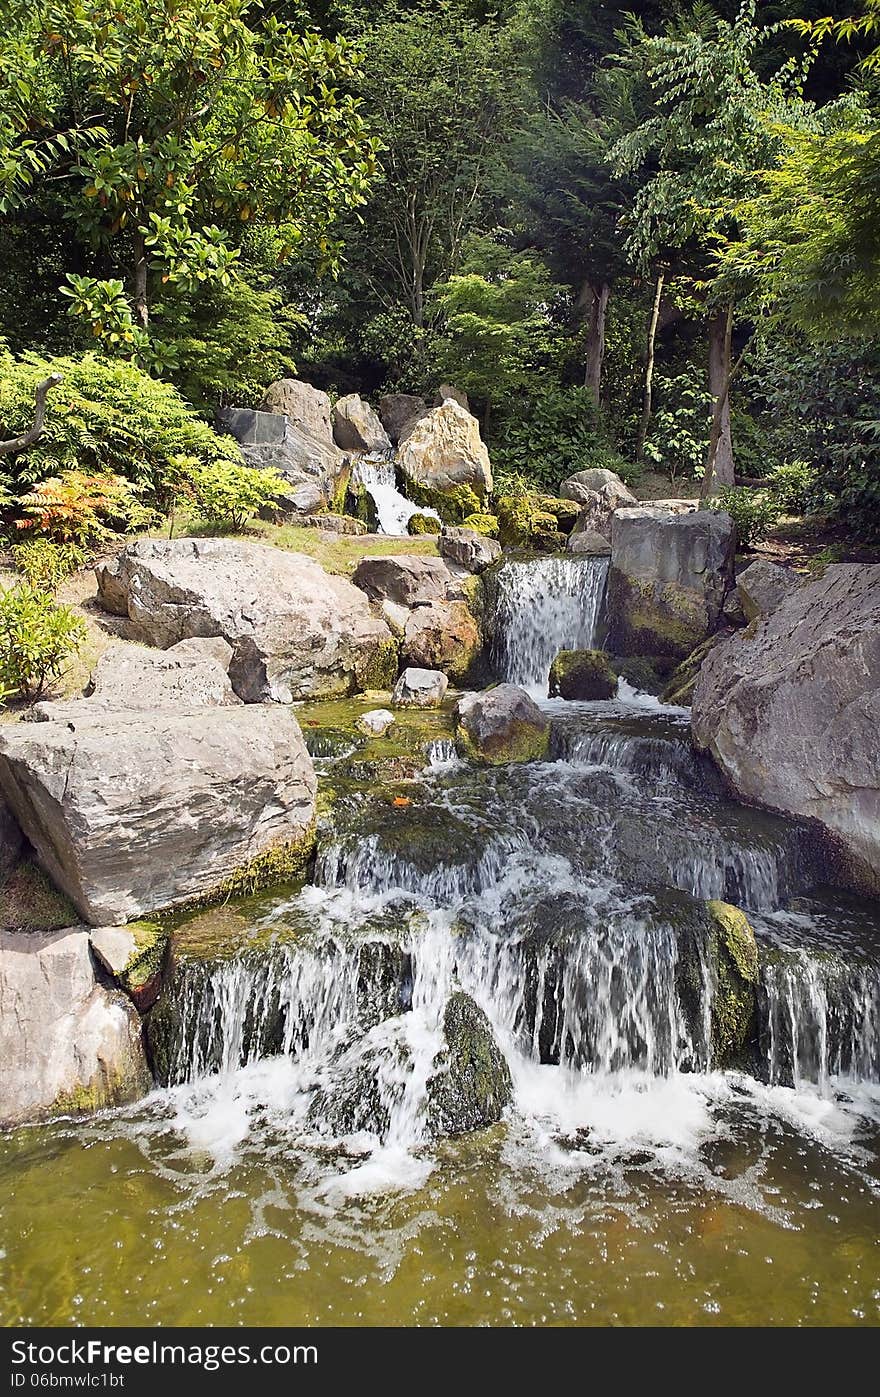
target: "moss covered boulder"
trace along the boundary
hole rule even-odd
[[[550,671],[549,688],[550,696],[571,700],[589,701],[610,699],[615,695],[617,687],[617,676],[611,666],[608,655],[604,651],[592,650],[561,651],[554,661]]]
[[[435,1138],[455,1136],[495,1124],[512,1100],[513,1092],[509,1067],[496,1041],[488,1017],[471,997],[461,992],[450,995],[445,1008],[443,1026],[446,1048],[435,1061],[436,1074],[428,1081],[427,1131]]]
[[[499,534],[499,521],[497,515],[485,512],[477,512],[466,517],[463,522],[464,526],[480,534],[490,538],[497,539]]]
[[[707,905],[710,921],[710,961],[715,979],[711,1018],[713,1059],[717,1065],[730,1066],[742,1065],[747,1057],[749,1045],[755,1035],[759,957],[754,932],[744,913],[736,907],[721,901],[709,901]]]
[[[500,765],[509,763],[546,760],[549,751],[550,720],[525,691],[515,685],[503,684],[484,692],[467,695],[458,704],[457,746],[463,756],[483,764]]]
[[[443,671],[452,682],[463,682],[474,672],[482,654],[482,638],[479,625],[468,605],[462,601],[443,602],[435,601],[427,605],[419,605],[412,612],[406,624],[401,649],[402,659],[407,667]]]
[[[434,515],[417,512],[410,517],[407,526],[408,535],[414,536],[439,534],[442,526],[440,519]]]
[[[564,550],[566,546],[567,536],[555,514],[542,507],[542,497],[525,493],[501,495],[497,501],[500,540],[505,547],[532,549],[536,551],[553,552]]]

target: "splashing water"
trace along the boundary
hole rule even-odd
[[[360,458],[354,468],[355,479],[365,487],[376,507],[379,532],[389,535],[407,535],[409,519],[417,513],[426,515],[439,520],[439,516],[434,509],[416,505],[397,489],[394,461],[382,455],[371,454]]]
[[[607,560],[549,557],[530,561],[507,561],[499,570],[496,577],[497,597],[493,621],[495,662],[502,679],[524,688],[537,697],[547,697],[550,666],[560,650],[594,648],[598,642],[608,566]]]

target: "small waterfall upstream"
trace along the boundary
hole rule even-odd
[[[506,561],[497,573],[495,584],[497,589],[494,619],[494,658],[499,674],[505,681],[519,685],[535,695],[546,697],[550,667],[559,650],[595,648],[599,641],[608,564],[605,558],[550,557],[531,560]]]
[[[416,513],[424,514],[439,520],[439,516],[435,510],[415,504],[397,489],[394,460],[390,457],[374,453],[360,457],[354,466],[354,479],[364,486],[376,506],[379,532],[390,535],[407,535],[409,519]]]

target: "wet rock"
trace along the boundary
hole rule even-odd
[[[675,660],[668,657],[645,656],[629,657],[610,655],[610,663],[613,671],[637,690],[658,696],[666,689],[670,676],[676,668]]]
[[[100,927],[90,933],[90,942],[93,953],[98,961],[132,1000],[139,1012],[144,1013],[152,1007],[160,992],[167,963],[170,935],[156,924],[142,921],[122,927]]]
[[[332,411],[333,434],[336,444],[341,448],[348,451],[388,453],[392,450],[392,443],[378,415],[370,405],[357,394],[350,394],[337,400]]]
[[[617,677],[605,652],[596,650],[561,651],[554,661],[550,671],[549,684],[550,696],[571,700],[589,701],[610,699],[615,695],[617,688]]]
[[[410,667],[443,671],[452,682],[462,682],[472,673],[481,655],[482,641],[478,623],[465,602],[454,601],[450,602],[433,602],[429,605],[417,607],[411,614],[406,626],[401,647],[401,656],[406,665]]]
[[[576,524],[575,529],[569,537],[567,546],[569,552],[577,555],[600,556],[609,556],[611,552],[611,540],[590,527],[585,526],[580,530]]]
[[[402,555],[363,558],[355,570],[351,581],[373,601],[389,601],[408,608],[444,600],[452,578],[448,568],[441,558]]]
[[[848,860],[848,879],[872,891],[880,891],[880,658],[880,564],[846,564],[829,567],[822,578],[795,588],[769,613],[717,646],[704,660],[693,698],[693,736],[699,749],[710,752],[730,784],[742,798],[782,812],[815,819],[838,840]]]
[[[392,694],[392,701],[396,706],[424,708],[440,707],[448,689],[448,679],[443,673],[433,670],[414,668],[407,668],[399,678]]]
[[[755,1019],[757,1010],[758,950],[753,930],[744,913],[738,908],[720,901],[710,901],[707,905],[711,923],[710,956],[715,979],[711,1010],[711,1021],[713,1060],[716,1065],[731,1066],[743,1064],[755,1035]]]
[[[460,522],[468,515],[479,510],[492,489],[492,477],[488,452],[481,439],[478,421],[451,398],[439,407],[431,410],[414,425],[401,443],[398,456],[407,494],[418,504],[434,508],[445,522]]]
[[[436,1138],[452,1137],[484,1128],[499,1121],[504,1110],[512,1102],[513,1090],[509,1067],[495,1039],[490,1022],[483,1011],[469,995],[457,991],[449,997],[444,1013],[443,1027],[446,1049],[435,1062],[436,1074],[429,1080],[427,1123],[429,1133]]]
[[[383,396],[379,402],[379,413],[381,421],[393,445],[398,445],[409,433],[419,420],[427,415],[430,409],[426,400],[416,395],[398,393]]]
[[[368,737],[383,737],[395,723],[395,715],[388,710],[379,709],[363,713],[357,720],[355,725],[358,731]]]
[[[241,701],[234,692],[227,671],[229,660],[224,664],[210,654],[191,648],[189,641],[164,652],[121,643],[110,646],[99,659],[91,680],[92,694],[87,700],[41,702],[34,706],[33,717],[40,721],[85,721],[87,717],[108,711],[146,711],[166,708],[189,709],[239,705]],[[231,658],[231,648],[221,639],[217,642]]]
[[[240,879],[279,881],[283,872],[303,867],[312,845],[317,780],[298,725],[288,710],[262,707],[216,708],[190,711],[106,712],[96,720],[9,725],[0,735],[0,786],[46,871],[92,926],[112,925],[238,886]]]
[[[106,989],[97,982],[86,930],[71,928],[56,932],[0,932],[0,1123],[8,1125],[54,1114],[91,1111],[137,1099],[149,1090],[151,1083],[142,1044],[139,1016],[131,1003],[120,993]]]
[[[349,581],[330,574],[307,556],[265,546],[222,539],[182,539],[174,540],[142,540],[127,546],[114,560],[97,569],[99,601],[107,610],[130,619],[135,637],[165,649],[189,637],[223,637],[234,650],[228,673],[235,691],[246,703],[340,696],[389,684],[397,670],[395,642],[385,623],[374,616],[363,592]]]
[[[548,718],[524,690],[509,684],[502,684],[484,692],[467,695],[458,704],[457,746],[465,757],[492,765],[546,759],[549,750],[550,723]]]
[[[501,547],[499,543],[471,528],[460,526],[444,528],[439,543],[441,557],[465,569],[472,574],[480,574],[501,556]]]
[[[774,610],[785,598],[802,585],[803,580],[789,569],[777,566],[765,559],[757,559],[741,572],[736,579],[736,593],[747,623]]]
[[[728,514],[704,510],[685,515],[675,515],[651,508],[619,509],[613,517],[611,563],[608,582],[609,650],[623,655],[662,654],[685,658],[717,628],[725,595],[732,585],[735,538],[733,522]]]

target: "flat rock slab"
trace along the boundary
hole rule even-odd
[[[151,1082],[142,1044],[140,1019],[133,1005],[120,992],[106,989],[97,982],[87,932],[79,927],[50,933],[0,932],[0,1123],[8,1125],[53,1113],[93,1110],[136,1099],[150,1090]]]
[[[342,696],[390,683],[396,670],[395,644],[386,623],[374,615],[364,593],[347,580],[328,573],[310,557],[265,546],[220,539],[143,540],[128,546],[113,562],[97,569],[99,600],[108,611],[128,617],[137,638],[164,649],[190,637],[223,637],[233,649],[228,674],[237,695],[248,703]]]
[[[304,845],[314,818],[316,777],[297,722],[288,711],[270,706],[123,714],[108,712],[93,720],[9,725],[0,735],[0,786],[47,872],[92,926],[113,925],[213,894],[269,850]]]
[[[40,721],[63,721],[84,719],[83,706],[87,702],[90,715],[111,710],[144,711],[166,708],[175,709],[240,705],[241,701],[233,691],[227,670],[232,650],[222,639],[204,642],[186,641],[165,651],[119,643],[109,647],[100,658],[92,677],[92,694],[85,700],[42,702],[34,706],[33,717]],[[207,653],[202,646],[216,647],[215,654]]]

